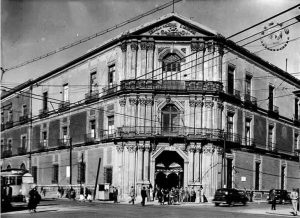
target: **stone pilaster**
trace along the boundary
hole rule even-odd
[[[188,180],[189,182],[193,182],[194,180],[194,156],[195,148],[194,144],[190,144],[189,148],[188,149],[189,166],[188,169],[189,169],[188,173],[189,177],[188,175]]]
[[[198,129],[200,129],[202,126],[202,108],[203,104],[202,100],[198,100],[196,101],[195,116],[196,123],[195,127]]]
[[[204,81],[205,79],[205,75],[204,77],[205,73],[204,75],[205,69],[205,58],[206,52],[205,54],[206,48],[205,50],[205,45],[203,42],[203,48],[201,62],[202,63],[201,66],[202,69],[201,76],[199,79]]]
[[[121,122],[123,122],[123,126],[126,126],[126,113],[127,115],[125,107],[126,103],[126,97],[124,97],[126,96],[122,97],[119,99],[119,103],[121,107],[121,114],[122,112],[121,118]],[[122,127],[122,124],[121,125]]]
[[[146,120],[145,111],[146,99],[144,98],[139,98],[139,102],[138,106],[139,110],[138,109],[139,115],[138,114],[139,121],[138,119],[139,127],[139,132],[144,133],[145,127],[145,118]]]
[[[135,127],[137,125],[135,117],[136,119],[137,117],[137,110],[136,112],[137,108],[138,100],[138,96],[134,97],[129,98],[130,108],[131,110],[129,111],[131,111],[129,119],[131,121],[129,122],[131,127]]]
[[[145,142],[144,158],[144,176],[143,174],[144,182],[150,181],[149,180],[149,166],[150,168],[149,164],[150,164],[149,162],[151,146],[150,146],[149,142]]]
[[[147,42],[147,73],[146,78],[150,79],[153,78],[154,72],[153,73],[154,67],[154,49],[155,47],[154,40],[152,40]]]
[[[122,73],[123,73],[120,79],[121,80],[125,80],[127,75],[127,42],[125,41],[121,43],[122,57]]]
[[[213,101],[209,100],[206,100],[205,103],[205,110],[207,110],[207,115],[206,119],[207,119],[206,123],[207,127],[206,125],[207,128],[212,128],[213,122],[212,124],[213,120],[212,118],[213,116],[212,112],[213,108],[213,103],[214,105]]]
[[[218,76],[217,80],[220,81],[222,81],[222,65],[224,52],[224,48],[222,44],[219,44],[218,47]]]
[[[131,186],[135,184],[135,165],[136,167],[135,159],[135,155],[137,147],[135,143],[136,142],[131,142],[127,144],[128,156],[129,167],[128,172],[129,170],[128,177],[129,175],[128,181],[129,179],[129,185]]]
[[[201,145],[197,144],[195,144],[194,162],[194,182],[199,182],[200,178],[199,179],[200,171],[199,167],[200,165],[200,155],[199,155],[200,153]]]
[[[137,76],[137,57],[138,43],[136,41],[132,41],[130,46],[131,46],[132,57],[131,58],[131,74],[132,78],[136,78]]]
[[[191,127],[193,128],[189,130],[192,131],[194,131],[195,127],[195,114],[196,100],[192,99],[190,99],[189,102],[190,110],[189,112],[190,116],[189,114],[190,120],[190,127]]]
[[[143,163],[144,147],[144,145],[143,144],[139,144],[138,147],[138,164],[137,162],[138,169],[137,174],[138,172],[138,181],[140,184],[143,180],[143,166],[144,168]]]
[[[141,52],[140,50],[141,56],[141,73],[142,77],[141,78],[145,79],[146,77],[147,72],[148,74],[147,69],[147,42],[143,40],[146,40],[144,39],[143,38],[140,44]]]
[[[152,131],[151,128],[151,122],[153,122],[152,119],[153,121],[152,115],[152,111],[153,101],[152,96],[148,96],[145,100],[146,108],[145,121],[145,125],[146,129],[145,130],[147,133]]]

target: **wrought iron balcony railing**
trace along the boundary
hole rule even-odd
[[[2,154],[2,158],[7,158],[12,156],[12,150],[4,150]]]
[[[13,127],[13,121],[7,121],[5,124],[5,129],[8,129]]]
[[[29,117],[27,113],[26,115],[20,116],[19,119],[20,124],[24,124],[28,122],[29,122]]]
[[[25,147],[18,147],[18,153],[19,155],[23,155],[27,153],[27,151]]]
[[[68,138],[60,138],[62,139],[58,139],[58,144],[59,148],[63,148],[71,146],[70,145],[70,139]]]
[[[99,100],[99,90],[95,89],[97,90],[91,90],[87,93],[85,95],[85,103],[89,103],[94,102]]]
[[[113,93],[117,92],[118,88],[118,85],[116,84],[111,84],[113,85],[109,85],[103,88],[103,91],[104,95],[112,94]]]
[[[59,113],[60,112],[66,111],[70,109],[70,101],[64,101],[60,103],[58,109]]]
[[[244,94],[244,101],[245,103],[249,103],[253,105],[253,106],[257,106],[257,98],[252,96],[248,94]]]
[[[143,79],[141,80],[125,80],[121,81],[120,90],[123,91],[149,90],[158,91],[175,91],[198,92],[222,92],[223,90],[223,86],[221,82],[215,81],[206,81],[194,80],[190,81],[174,80],[147,80]],[[117,91],[117,88],[113,90]]]
[[[241,99],[240,91],[235,89],[229,88],[227,86],[227,94],[231,96],[232,96],[237,99]]]
[[[48,108],[43,108],[45,109],[40,109],[39,112],[39,118],[44,118],[49,116],[49,112]]]

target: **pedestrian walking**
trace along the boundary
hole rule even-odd
[[[60,191],[61,196],[60,197],[62,198],[64,194],[64,189],[65,188],[61,187],[61,193]]]
[[[158,188],[157,191],[157,195],[158,201],[161,205],[163,202],[163,193],[162,189]]]
[[[129,193],[131,198],[132,199],[128,202],[134,204],[135,198],[135,191],[133,186],[131,186],[130,193]]]
[[[76,196],[76,194],[75,190],[71,187],[70,192],[70,198],[74,200],[75,200]]]
[[[291,193],[290,197],[292,202],[293,212],[292,212],[294,216],[297,216],[297,206],[299,197],[298,194],[297,190],[294,188],[293,187],[293,191]]]
[[[276,198],[275,189],[273,189],[270,191],[269,198],[271,202],[271,210],[276,210]]]
[[[147,196],[147,192],[145,187],[143,187],[143,189],[141,191],[142,203],[141,201],[142,206],[145,206],[145,200]]]
[[[196,193],[194,189],[194,187],[192,187],[191,191],[190,195],[191,193],[191,202],[195,202],[196,198]]]
[[[85,200],[84,193],[84,188],[82,187],[80,187],[79,195],[80,193],[79,198],[80,201],[84,201]]]
[[[41,197],[37,190],[36,186],[32,188],[29,192],[29,199],[28,208],[30,213],[33,209],[33,211],[36,212],[37,205],[40,203]]]
[[[114,197],[113,195],[114,199],[114,203],[118,203],[118,191],[117,187],[114,187],[114,192],[113,193]]]
[[[251,187],[250,194],[250,202],[254,202],[253,201],[254,192],[252,188]]]

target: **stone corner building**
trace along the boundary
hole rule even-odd
[[[84,185],[92,187],[95,183],[99,158],[101,158],[98,184],[107,183],[119,187],[119,192],[123,198],[127,197],[131,186],[135,186],[139,193],[142,184],[150,184],[162,187],[196,187],[203,186],[203,192],[207,197],[212,197],[216,189],[223,186],[264,191],[274,188],[290,190],[300,184],[298,156],[294,150],[299,149],[300,122],[297,91],[300,87],[300,81],[294,77],[210,29],[176,14],[170,14],[122,34],[68,63],[36,79],[29,81],[2,94],[1,103],[1,149],[2,169],[23,167],[31,171],[37,185],[49,187],[68,186],[72,175],[72,185]],[[70,158],[72,158],[72,173],[70,176]],[[70,143],[72,147],[70,156]]]

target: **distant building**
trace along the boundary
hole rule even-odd
[[[299,99],[294,92],[300,89],[300,81],[294,77],[210,29],[176,14],[169,14],[154,21],[143,25],[114,38],[74,60],[38,78],[27,82],[3,94],[1,100],[1,149],[2,169],[24,167],[31,170],[37,184],[43,186],[68,186],[70,182],[70,143],[72,143],[72,185],[94,185],[97,173],[98,160],[101,159],[98,183],[118,186],[121,197],[127,197],[131,186],[135,186],[139,193],[141,185],[150,184],[168,188],[177,186],[198,188],[202,185],[204,194],[208,197],[212,197],[216,189],[223,186],[241,189],[268,190],[273,187],[290,190],[300,184],[299,163],[295,149],[299,149]]]

